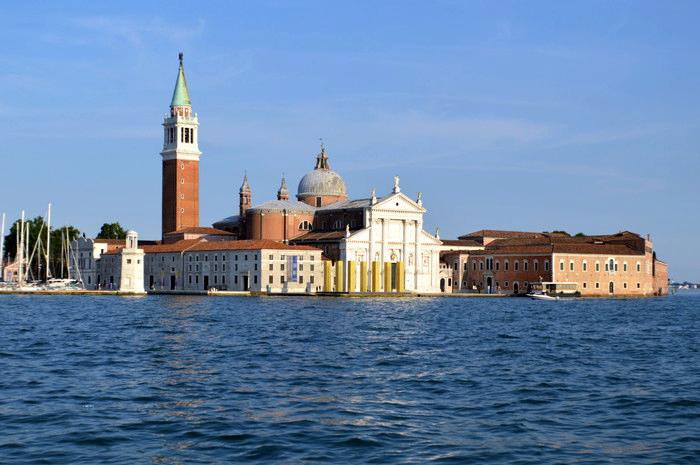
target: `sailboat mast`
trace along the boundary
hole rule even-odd
[[[6,217],[4,212],[2,215],[2,222],[0,240],[0,281],[4,281],[4,250],[5,228],[5,223]]]
[[[19,246],[15,257],[19,259],[18,268],[18,285],[22,286],[24,278],[24,243],[25,213],[23,209],[21,212],[21,216],[19,234]]]
[[[67,227],[65,227],[65,235],[66,247],[65,246],[66,253],[67,273],[67,277],[70,281],[71,277],[71,269],[70,252],[69,239],[69,235]]]
[[[50,266],[50,247],[51,225],[51,208],[52,206],[50,202],[48,205],[47,220],[46,246],[46,253],[45,257],[46,267],[46,282],[48,282],[51,277]]]
[[[30,229],[27,224],[26,226],[25,224],[25,229],[26,237],[25,246],[26,256],[25,254],[26,263],[25,280],[27,280],[28,279],[31,267],[30,254],[29,250],[30,238]]]

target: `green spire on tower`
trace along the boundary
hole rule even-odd
[[[184,72],[183,57],[182,51],[179,55],[179,71],[171,103],[171,107],[184,106],[190,107],[191,105],[188,88]]]

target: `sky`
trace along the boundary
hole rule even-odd
[[[700,281],[700,249],[698,245],[700,182],[700,27],[700,3],[693,1],[364,1],[124,2],[10,2],[4,5],[0,46],[0,210],[14,220],[24,208],[30,216],[41,215],[52,201],[55,224],[73,224],[92,237],[103,223],[117,221],[148,239],[160,237],[162,118],[167,113],[177,73],[177,53],[183,51],[192,104],[200,119],[200,221],[204,226],[237,212],[237,191],[247,171],[255,204],[274,198],[284,173],[293,195],[299,179],[313,167],[322,137],[333,168],[343,176],[353,199],[390,193],[395,175],[400,176],[402,191],[412,196],[423,192],[426,229],[448,239],[477,229],[560,230],[598,234],[629,230],[652,237],[659,257],[669,263],[671,279]]]

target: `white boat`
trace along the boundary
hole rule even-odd
[[[543,293],[533,293],[527,294],[528,297],[535,300],[558,301],[561,298],[557,296],[551,296],[547,294],[542,292]]]

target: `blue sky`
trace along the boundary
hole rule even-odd
[[[670,263],[672,278],[700,280],[700,249],[697,245],[700,160],[699,4],[695,2],[594,1],[540,2],[399,1],[337,2],[137,2],[11,2],[4,6],[0,37],[0,159],[0,209],[14,218],[23,207],[32,215],[41,214],[50,199],[58,222],[74,224],[92,236],[103,222],[118,221],[148,237],[159,237],[161,122],[170,101],[177,70],[177,52],[183,51],[193,107],[200,117],[201,171],[201,223],[207,224],[237,211],[237,190],[247,169],[256,203],[273,198],[284,172],[294,193],[299,178],[313,166],[320,136],[325,140],[333,168],[344,176],[352,197],[366,197],[374,186],[380,195],[391,190],[393,175],[399,175],[404,193],[423,191],[427,228],[448,237],[483,228],[607,233],[626,229],[653,236],[658,255]]]

